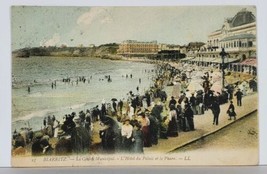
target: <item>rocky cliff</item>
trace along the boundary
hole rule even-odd
[[[13,51],[12,53],[13,57],[21,57],[40,56],[46,56],[67,57],[98,57],[103,58],[114,57],[116,54],[119,47],[119,45],[115,43],[110,43],[112,44],[106,44],[95,47],[43,47],[25,48]]]

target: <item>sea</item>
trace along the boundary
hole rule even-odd
[[[111,99],[123,100],[127,100],[127,94],[131,91],[135,94],[139,93],[141,95],[153,85],[153,80],[156,75],[156,65],[147,63],[128,61],[117,61],[105,59],[86,57],[32,57],[28,58],[13,58],[12,63],[12,131],[17,130],[23,127],[29,127],[35,130],[40,130],[43,126],[43,119],[49,115],[55,115],[56,119],[62,123],[65,114],[77,113],[82,110],[90,109],[98,105],[100,107],[102,102],[111,103]],[[69,77],[70,82],[62,82]],[[79,80],[84,77],[85,82]],[[112,81],[107,81],[109,76]],[[28,90],[30,87],[30,93]]]

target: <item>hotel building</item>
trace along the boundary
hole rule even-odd
[[[229,18],[224,21],[222,28],[211,33],[208,37],[207,44],[203,47],[201,49],[197,54],[198,57],[219,57],[219,53],[221,50],[221,48],[225,48],[225,52],[229,53],[229,58],[238,58],[241,60],[248,58],[256,58],[256,21],[255,17],[252,12],[245,10],[247,9],[243,9],[237,13],[233,18]]]
[[[224,22],[221,28],[215,31],[208,35],[208,42],[197,51],[195,51],[193,56],[185,58],[183,61],[193,63],[201,63],[207,66],[211,64],[221,64],[221,58],[220,53],[223,47],[228,54],[225,62],[230,63],[239,62],[239,64],[242,64],[242,61],[250,62],[250,66],[256,66],[256,19],[252,12],[245,10],[247,9],[243,9],[238,12],[235,16],[231,18],[227,18]],[[229,66],[231,69],[232,67],[230,64]],[[246,60],[248,59],[251,61]]]
[[[145,42],[141,42],[134,40],[127,40],[125,41],[124,41],[119,45],[119,49],[117,50],[117,54],[127,56],[143,56],[156,55],[158,51],[158,46],[157,41]]]

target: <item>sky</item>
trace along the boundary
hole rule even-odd
[[[229,17],[234,17],[235,14],[243,8],[246,8],[256,16],[256,8],[253,6],[190,6],[134,7],[68,7],[26,6],[13,6],[11,9],[11,20],[12,50],[28,47],[49,46],[60,46],[64,44],[68,46],[76,46],[80,45],[87,46],[91,44],[99,45],[109,43],[120,43],[125,40],[151,41],[156,40],[160,43],[185,45],[190,42],[199,41],[206,42],[208,34],[222,27],[224,20]]]

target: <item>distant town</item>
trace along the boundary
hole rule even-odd
[[[238,63],[252,68],[256,68],[257,61],[256,60],[256,19],[252,12],[242,9],[234,17],[225,19],[221,28],[209,34],[206,43],[195,41],[184,45],[180,45],[159,43],[156,41],[151,41],[143,42],[135,40],[126,40],[120,43],[111,43],[98,46],[91,44],[88,46],[80,45],[76,47],[69,47],[63,44],[59,47],[54,46],[44,47],[25,48],[13,51],[13,57],[47,56],[64,57],[97,57],[107,59],[119,60],[123,57],[129,58],[133,57],[138,58],[148,58],[148,59],[180,61],[200,64],[208,66],[212,64],[214,65],[222,63],[220,53],[223,47],[227,55],[226,63]],[[243,69],[240,65],[234,68]]]

